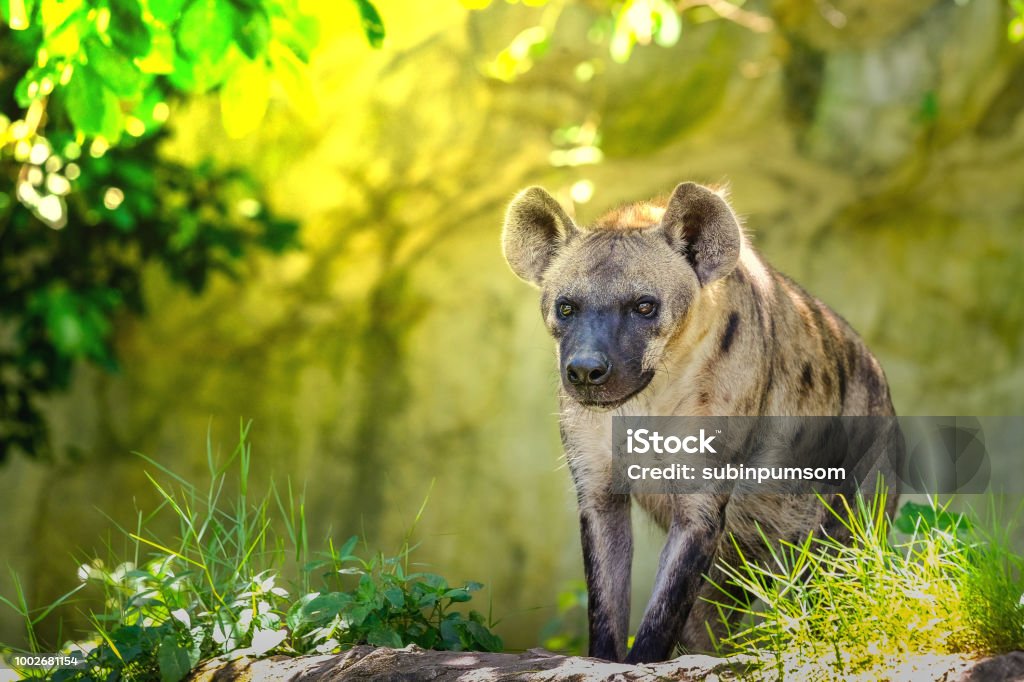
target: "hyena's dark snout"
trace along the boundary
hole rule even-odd
[[[574,354],[567,362],[565,372],[567,381],[574,386],[599,386],[605,384],[612,375],[612,365],[606,354],[599,352],[592,351]]]

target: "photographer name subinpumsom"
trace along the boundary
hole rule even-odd
[[[847,480],[847,470],[841,467],[770,467],[727,464],[715,467],[708,466],[700,467],[683,464],[674,464],[662,467],[650,467],[637,464],[631,464],[626,467],[626,475],[630,480],[709,481],[753,481],[759,483],[770,481],[832,481],[839,482]]]

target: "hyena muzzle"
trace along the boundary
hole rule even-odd
[[[632,550],[631,497],[611,490],[613,415],[894,416],[884,372],[859,337],[840,316],[763,261],[749,243],[728,203],[719,193],[691,182],[678,185],[667,201],[634,204],[615,210],[587,228],[576,226],[554,198],[536,186],[518,193],[508,209],[503,232],[503,250],[515,274],[540,288],[542,316],[557,345],[561,379],[560,426],[566,457],[576,486],[589,606],[590,655],[606,659],[645,662],[668,659],[677,643],[689,650],[708,650],[725,625],[709,601],[729,601],[719,590],[732,590],[715,566],[735,558],[733,540],[748,558],[766,555],[763,537],[796,541],[814,532],[830,532],[830,515],[816,495],[646,494],[632,497],[668,533],[651,597],[627,656]],[[879,464],[874,479],[892,477],[892,472]],[[896,503],[896,492],[889,492],[889,511]]]

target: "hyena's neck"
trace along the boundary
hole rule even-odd
[[[746,244],[735,270],[703,291],[692,319],[666,349],[663,375],[650,399],[649,415],[888,415],[894,413],[883,370],[857,334],[839,315],[785,276],[765,264]]]
[[[771,409],[770,397],[773,381],[772,370],[777,352],[775,315],[788,319],[788,314],[779,310],[787,304],[778,300],[777,274],[761,260],[753,250],[745,245],[740,260],[733,272],[704,289],[676,335],[667,343],[664,355],[663,369],[652,384],[647,407],[652,415],[748,415],[765,414]]]

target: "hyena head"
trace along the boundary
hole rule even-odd
[[[613,212],[589,228],[577,227],[553,197],[537,186],[519,192],[508,209],[503,230],[503,250],[508,263],[519,277],[541,288],[541,309],[547,326],[558,345],[561,381],[568,396],[588,408],[613,408],[640,394],[651,382],[669,343],[687,324],[691,312],[706,287],[735,269],[743,239],[737,220],[725,200],[715,192],[690,182],[677,185],[667,204],[638,204]]]

